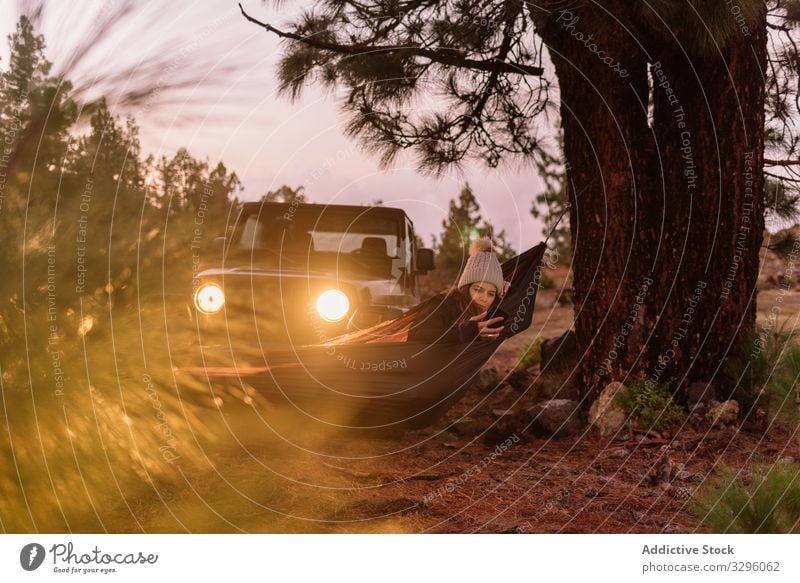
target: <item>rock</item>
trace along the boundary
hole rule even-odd
[[[705,382],[692,382],[687,389],[687,404],[690,411],[696,404],[703,403],[707,403],[713,399],[716,399],[716,390],[713,384]]]
[[[452,432],[459,436],[473,436],[479,434],[483,429],[483,424],[471,417],[464,417],[455,421],[448,427],[448,431]]]
[[[689,415],[692,416],[700,417],[700,418],[704,417],[708,409],[708,405],[705,403],[696,403],[689,407]]]
[[[762,386],[758,391],[754,399],[753,403],[745,406],[744,416],[742,426],[744,430],[765,434],[768,428],[769,394]]]
[[[540,399],[569,399],[577,401],[581,401],[584,395],[575,379],[571,376],[568,378],[563,378],[564,375],[552,375],[549,377],[541,377],[541,382],[537,382],[535,386],[541,387],[539,393]]]
[[[487,428],[482,438],[483,442],[490,444],[500,443],[515,435],[520,436],[525,433],[530,423],[530,416],[525,410],[505,409],[493,409],[492,412],[496,419],[492,425]]]
[[[497,390],[491,392],[491,403],[496,406],[508,408],[519,399],[520,392],[506,384],[502,384]]]
[[[534,376],[526,370],[513,370],[508,375],[506,379],[508,385],[516,389],[526,389],[530,386],[534,379]]]
[[[476,376],[473,386],[482,392],[490,392],[498,388],[502,380],[502,376],[496,368],[489,366],[491,367],[485,367],[480,370]]]
[[[722,427],[734,424],[738,420],[739,412],[739,405],[737,401],[733,400],[729,400],[711,407],[706,414],[706,420],[710,422],[712,427]]]
[[[612,382],[605,387],[592,405],[589,412],[589,423],[594,426],[599,430],[601,435],[609,435],[617,432],[625,423],[627,419],[627,413],[619,403],[615,401],[615,397],[628,391],[628,388],[623,384],[619,382]]]
[[[622,459],[627,458],[630,454],[630,452],[625,448],[620,448],[615,450],[611,453],[610,457],[616,459]]]
[[[577,363],[577,348],[575,332],[572,330],[568,330],[558,337],[545,340],[541,346],[541,373],[568,369],[574,367]]]
[[[708,410],[707,404],[703,403],[698,403],[690,408],[687,422],[692,426],[699,429],[705,425],[705,416]]]
[[[532,428],[536,433],[548,436],[562,436],[574,434],[583,430],[585,424],[579,403],[568,399],[551,399],[534,404],[527,410],[533,421]]]
[[[489,443],[503,441],[514,434],[521,436],[527,433],[533,433],[547,437],[558,437],[573,434],[582,430],[586,426],[578,402],[564,399],[541,401],[530,407],[524,408],[510,408],[501,406],[492,410],[495,421],[487,430],[483,440]]]

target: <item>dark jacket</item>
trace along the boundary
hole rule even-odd
[[[467,321],[455,325],[456,320],[461,316],[462,311],[458,304],[458,299],[443,292],[430,299],[428,308],[420,312],[415,322],[409,330],[407,338],[408,342],[456,344],[470,342],[478,337],[478,321]]]

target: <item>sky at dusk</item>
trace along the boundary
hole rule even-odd
[[[109,86],[96,79],[159,59],[168,63],[163,73],[169,77],[193,71],[201,80],[176,92],[166,92],[145,105],[114,109],[123,115],[132,114],[140,125],[143,153],[171,155],[178,147],[186,147],[194,156],[222,162],[237,172],[245,188],[241,198],[252,200],[282,185],[305,186],[307,195],[313,202],[359,204],[383,200],[385,205],[405,208],[427,245],[440,232],[450,198],[455,198],[466,180],[476,192],[484,216],[497,228],[505,229],[510,243],[518,251],[541,241],[542,224],[530,215],[531,202],[544,186],[532,167],[515,162],[493,170],[479,163],[466,163],[463,173],[452,171],[441,177],[423,176],[416,170],[413,155],[403,155],[388,169],[381,168],[378,157],[342,134],[346,120],[336,105],[340,96],[311,85],[296,102],[278,96],[275,69],[282,43],[273,35],[244,20],[235,1],[213,0],[200,3],[172,3],[163,0],[138,2],[134,12],[119,20],[70,71],[68,77],[90,92],[136,84],[136,73]],[[48,3],[39,32],[45,34],[48,58],[59,71],[82,40],[109,15],[108,4],[94,0],[79,0],[65,4]],[[273,4],[254,0],[242,4],[251,15],[276,25],[291,21],[298,10],[311,7],[311,2],[285,2],[279,11]],[[14,29],[21,3],[11,0],[0,0],[0,17],[4,37]],[[0,65],[7,67],[7,42],[3,42]],[[114,108],[115,96],[111,94],[108,101]]]

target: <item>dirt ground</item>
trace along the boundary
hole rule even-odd
[[[674,435],[629,433],[601,438],[593,428],[572,437],[556,439],[513,434],[497,427],[495,411],[531,401],[543,385],[536,377],[530,388],[473,389],[437,425],[396,438],[370,441],[348,441],[336,436],[308,436],[293,442],[290,433],[229,411],[230,431],[238,445],[202,444],[209,466],[181,469],[177,481],[157,485],[130,497],[128,505],[116,509],[118,524],[139,523],[123,530],[153,532],[307,532],[554,533],[705,533],[701,518],[689,511],[689,497],[702,482],[727,465],[748,473],[753,464],[800,460],[797,429],[777,420],[765,436],[725,428],[705,433],[686,427]],[[536,336],[554,337],[572,325],[572,304],[558,302],[559,287],[540,293],[532,328],[504,344],[489,364],[500,368],[513,366],[521,349]],[[800,293],[793,291],[780,302],[784,320],[800,312]],[[764,291],[759,298],[759,319],[765,318],[774,307],[780,289]],[[650,477],[667,467],[675,468],[671,489],[666,490]],[[551,394],[561,390],[557,384],[546,388]]]

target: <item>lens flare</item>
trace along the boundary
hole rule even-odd
[[[348,312],[350,307],[350,303],[345,293],[339,290],[331,289],[322,293],[316,301],[316,305],[317,311],[322,318],[329,322],[335,322],[340,320],[345,317]]]
[[[207,314],[215,313],[222,309],[225,301],[224,294],[221,288],[215,284],[205,284],[200,286],[195,294],[195,305],[200,312]]]

